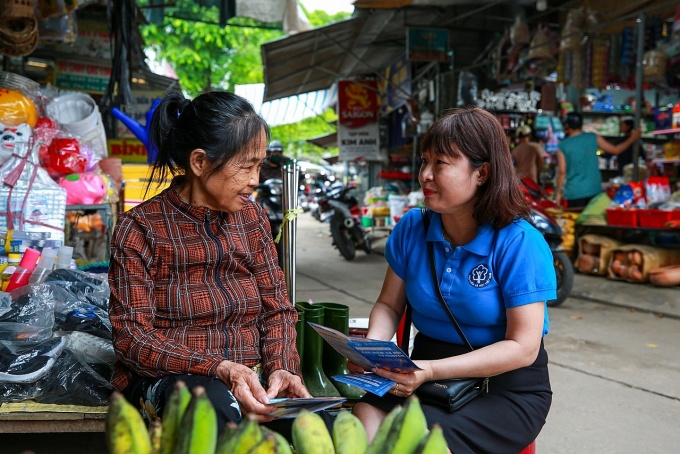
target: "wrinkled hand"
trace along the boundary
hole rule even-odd
[[[426,381],[431,380],[432,372],[429,361],[421,361],[416,363],[422,370],[408,373],[392,372],[377,368],[372,370],[375,374],[393,381],[397,384],[389,392],[400,397],[409,397],[420,385]]]
[[[273,419],[266,416],[275,410],[275,406],[269,405],[269,398],[267,393],[260,383],[257,373],[250,368],[244,365],[225,360],[218,365],[217,371],[217,375],[229,388],[241,407],[242,414],[252,414],[260,421],[267,421]]]
[[[312,397],[309,392],[303,384],[300,376],[291,373],[291,372],[281,369],[279,369],[272,372],[269,376],[267,394],[269,398],[282,397],[297,398],[295,397],[308,398]]]

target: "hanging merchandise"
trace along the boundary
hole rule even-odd
[[[643,73],[645,81],[661,83],[665,81],[667,64],[668,64],[668,57],[665,52],[658,48],[644,52],[643,65]]]
[[[609,48],[608,41],[604,39],[593,40],[591,66],[591,82],[592,86],[602,90],[606,88],[608,69],[607,67],[609,59]]]
[[[564,26],[561,32],[560,50],[565,51],[578,49],[583,38],[583,32],[585,24],[585,10],[582,8],[576,8],[571,10],[567,14],[567,18]]]
[[[38,43],[38,21],[35,15],[33,0],[0,0],[0,54],[15,57],[21,57],[29,55],[34,51]]]
[[[519,47],[524,45],[529,44],[531,37],[528,25],[527,25],[521,15],[516,15],[514,24],[510,28],[510,40],[513,46]]]
[[[554,55],[551,49],[551,43],[552,41],[548,35],[548,30],[540,25],[539,25],[531,41],[528,57],[530,59],[552,59]]]

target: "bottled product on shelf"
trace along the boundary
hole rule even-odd
[[[57,260],[56,269],[70,269],[72,268],[71,264],[73,252],[73,246],[68,246],[63,245],[59,247],[57,255]]]
[[[5,291],[8,292],[21,287],[27,285],[32,274],[35,269],[38,259],[40,256],[40,252],[31,248],[27,248],[23,254],[21,261],[10,278],[7,287]]]
[[[56,248],[43,248],[40,258],[36,267],[34,271],[31,275],[29,281],[30,284],[39,284],[43,282],[48,274],[52,271],[55,263],[55,259],[58,251]]]

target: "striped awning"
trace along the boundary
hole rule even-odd
[[[249,101],[270,126],[274,126],[295,123],[307,118],[318,116],[337,102],[337,85],[333,84],[330,88],[272,100],[263,103],[265,88],[264,84],[235,85],[235,93]]]

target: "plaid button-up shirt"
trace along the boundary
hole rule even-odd
[[[299,375],[299,356],[295,347],[297,312],[288,299],[283,273],[278,266],[267,217],[259,205],[249,201],[240,212],[229,213],[188,205],[172,187],[120,216],[113,234],[109,274],[111,293],[109,313],[117,358],[112,383],[115,388],[122,390],[128,385],[132,374],[149,377],[188,373],[215,376],[218,364],[225,359],[251,367],[261,362],[265,375],[281,368]]]

